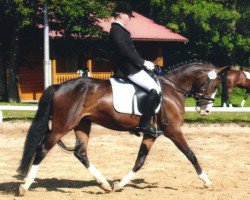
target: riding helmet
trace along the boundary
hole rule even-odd
[[[132,13],[133,11],[132,12],[132,8],[128,3],[122,2],[121,2],[117,4],[113,11],[112,15],[114,16],[118,14],[119,13],[124,13],[130,16],[130,17],[134,17]]]

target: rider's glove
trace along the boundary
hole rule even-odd
[[[153,71],[155,67],[154,63],[153,63],[149,61],[145,60],[143,65],[150,71]]]

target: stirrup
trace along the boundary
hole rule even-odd
[[[158,138],[162,133],[163,135],[163,131],[159,130],[156,130],[154,134],[153,134],[150,132],[143,131],[145,132],[141,131],[146,135],[149,135],[155,138]]]
[[[137,130],[132,130],[134,131],[129,131],[130,134],[135,135],[138,137],[140,137],[141,136],[139,131]]]
[[[147,134],[152,136],[156,138],[160,136],[162,133],[163,135],[163,131],[161,130],[156,130],[156,133],[152,135],[152,134],[145,133],[145,131],[139,128],[137,130],[129,131],[130,134],[135,135],[138,137],[142,136],[141,135],[141,133],[144,134],[148,135]]]
[[[138,131],[141,132],[146,135],[149,135],[155,138],[159,137],[162,133],[163,135],[163,131],[162,130],[158,130],[151,126],[148,130],[140,127]],[[152,130],[153,129],[155,130]]]

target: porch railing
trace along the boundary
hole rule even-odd
[[[68,73],[56,73],[54,78],[53,79],[53,84],[59,84],[68,80],[69,80],[80,77],[80,74],[78,73],[70,72]],[[111,72],[90,72],[89,75],[90,77],[98,79],[102,79],[106,80],[110,78],[111,77],[113,73]]]
[[[69,80],[80,77],[80,74],[78,73],[56,73],[54,78],[53,79],[53,84],[59,84],[68,80]]]
[[[112,72],[90,72],[90,77],[98,79],[102,79],[106,80],[110,78],[113,74]]]

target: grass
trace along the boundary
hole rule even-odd
[[[3,120],[6,121],[20,120],[29,121],[33,119],[35,115],[35,111],[5,111],[7,110],[3,111]]]
[[[212,124],[223,124],[232,123],[237,124],[241,126],[250,126],[250,113],[248,112],[237,112],[239,113],[233,112],[222,112],[224,113],[217,112],[213,112],[209,115],[205,116],[202,116],[197,113],[193,112],[187,112],[185,115],[185,122],[188,123],[193,123]]]
[[[212,112],[210,115],[206,116],[200,116],[198,113],[194,112],[187,112],[185,115],[185,122],[188,123],[200,123],[211,124],[215,123],[218,124],[234,123],[238,124],[242,126],[250,126],[250,113],[248,112],[234,113],[230,112],[224,113],[226,112]],[[35,114],[35,111],[3,111],[4,121],[19,120],[28,120],[28,121],[32,120]],[[244,93],[240,91],[237,90],[233,93],[232,98],[232,102],[234,107],[239,107],[240,105],[241,100],[243,99]],[[36,107],[37,103],[6,103],[0,102],[0,105],[12,105],[27,106],[31,105]],[[195,105],[195,100],[192,98],[187,98],[185,104],[186,107],[194,107]],[[214,103],[214,106],[220,106],[221,104],[220,96],[217,96]],[[245,107],[250,107],[250,100],[249,98],[246,102]]]
[[[241,101],[244,99],[244,95],[246,93],[242,90],[238,88],[236,88],[234,92],[232,94],[230,98],[231,100],[231,104],[232,102],[233,107],[240,107]],[[195,105],[195,100],[192,98],[187,98],[185,104],[185,106],[190,107],[194,107]],[[221,104],[220,91],[218,91],[218,94],[217,94],[215,99],[214,106],[218,107],[222,105]],[[250,107],[250,95],[249,97],[246,101],[244,107]]]
[[[24,120],[29,121],[33,119],[35,115],[35,111],[17,111],[9,110],[11,111],[5,110],[1,112],[3,112],[3,120],[5,121],[20,120]],[[4,105],[19,106],[36,106],[39,104],[35,103],[17,103],[12,103],[0,102],[0,105]]]
[[[213,112],[209,115],[205,116],[202,116],[195,112],[186,112],[185,115],[185,122],[188,123],[193,123],[214,124],[220,124],[233,123],[238,124],[242,126],[250,126],[250,112]],[[244,92],[241,90],[237,88],[233,93],[231,96],[231,102],[233,105],[233,107],[240,107],[240,104],[244,97]],[[194,107],[195,105],[195,100],[192,98],[187,98],[185,102],[185,106],[188,107]],[[221,104],[220,92],[216,97],[214,104],[214,106],[218,107],[222,105]],[[248,98],[244,106],[245,107],[250,107],[250,97]]]

